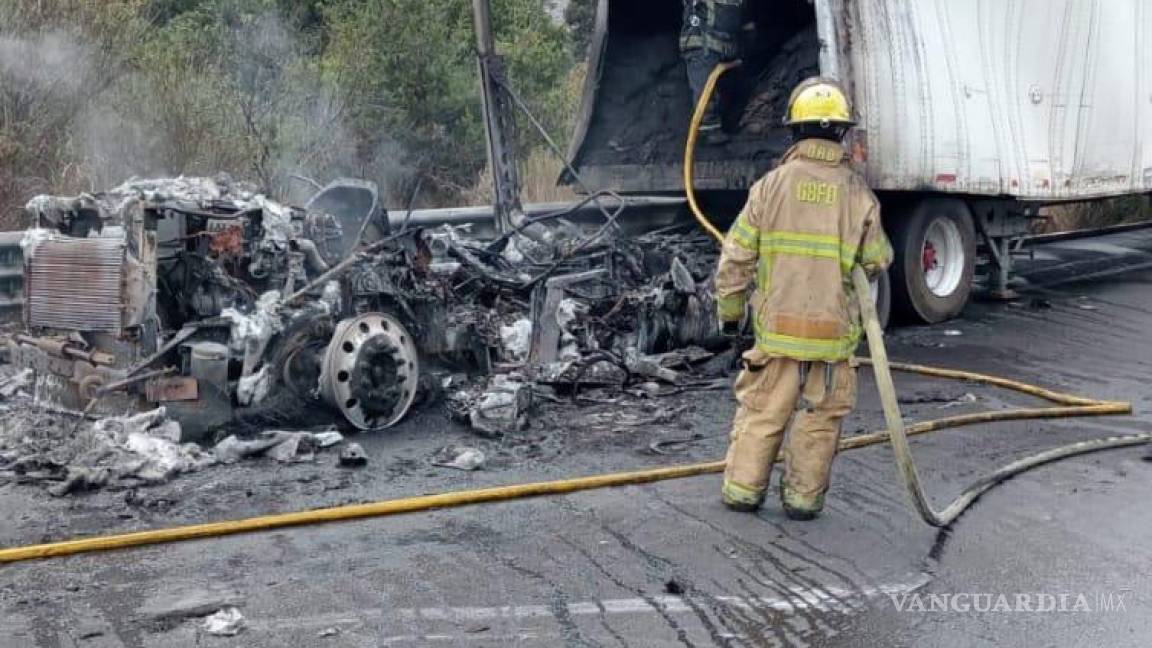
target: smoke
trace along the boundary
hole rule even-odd
[[[98,78],[93,64],[96,60],[94,54],[75,33],[57,30],[21,35],[3,32],[9,21],[0,20],[0,228],[18,228],[24,225],[22,206],[33,195],[61,187],[73,190],[84,187],[84,173],[60,152],[68,148],[70,133],[78,115],[85,110],[85,97]],[[8,17],[0,11],[0,19]]]
[[[67,92],[73,92],[82,88],[85,80],[91,77],[90,63],[94,60],[91,50],[81,43],[77,35],[57,30],[36,35],[31,40],[10,35],[0,35],[0,76],[6,84],[17,84],[48,88],[57,87]]]
[[[249,145],[247,162],[252,178],[277,195],[302,201],[312,188],[292,181],[293,176],[305,176],[322,183],[339,176],[356,176],[376,181],[387,196],[390,188],[404,183],[412,172],[401,162],[403,151],[392,139],[375,133],[369,138],[349,125],[349,106],[338,81],[324,77],[320,64],[298,33],[288,28],[278,13],[264,12],[231,23],[223,35],[219,70],[240,133]]]
[[[289,181],[294,176],[305,176],[322,183],[339,176],[361,177],[377,181],[386,195],[407,182],[413,173],[403,161],[403,150],[395,141],[379,133],[358,133],[349,123],[350,108],[339,84],[324,77],[298,36],[286,27],[280,16],[274,13],[263,13],[233,28],[226,41],[229,54],[226,65],[247,134],[268,145],[268,151],[257,151],[255,168],[260,180],[281,195],[285,195],[299,202],[310,189],[302,184]]]
[[[377,181],[385,197],[410,181],[411,172],[403,162],[404,152],[391,138],[378,134],[365,135],[349,124],[348,107],[338,83],[326,78],[316,56],[273,12],[235,16],[214,26],[214,41],[203,44],[204,49],[183,57],[159,47],[130,62],[127,52],[142,46],[143,33],[133,30],[84,36],[79,31],[55,30],[38,33],[4,34],[0,23],[0,207],[10,213],[35,193],[73,193],[112,187],[131,177],[227,174],[259,183],[271,194],[303,201],[312,189],[289,179],[298,173],[323,183],[342,174]],[[4,155],[10,147],[22,155]],[[6,140],[16,140],[16,146],[6,147]]]

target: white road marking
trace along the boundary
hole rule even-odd
[[[903,582],[858,590],[839,588],[794,588],[779,596],[748,597],[744,596],[685,597],[669,595],[580,601],[564,604],[567,617],[581,617],[652,614],[685,614],[695,612],[692,603],[710,602],[744,610],[771,610],[785,614],[811,610],[845,613],[851,613],[864,609],[866,601],[894,594],[914,591],[926,585],[931,580],[925,573]],[[497,606],[398,608],[387,612],[381,607],[348,612],[273,620],[249,619],[253,630],[273,631],[319,629],[335,626],[361,625],[370,619],[383,620],[389,613],[409,622],[481,623],[487,621],[525,619],[556,619],[556,614],[551,606],[538,604]],[[453,634],[406,634],[376,639],[382,645],[409,643],[460,641],[475,638],[493,641],[493,634],[481,632]],[[517,633],[504,638],[533,638],[537,636],[531,633]]]

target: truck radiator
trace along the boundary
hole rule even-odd
[[[85,331],[120,332],[123,306],[125,242],[116,238],[51,238],[38,243],[26,260],[25,293],[26,324],[31,328],[40,327]]]

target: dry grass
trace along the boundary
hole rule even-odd
[[[576,195],[569,186],[557,184],[564,167],[563,163],[549,151],[542,149],[536,149],[526,159],[521,166],[522,199],[525,203],[558,202],[574,200]]]
[[[577,196],[569,186],[557,184],[564,164],[546,149],[535,149],[520,164],[521,200],[524,204],[534,203],[563,202],[576,200]],[[478,177],[475,184],[462,193],[463,202],[472,205],[490,204],[492,200],[492,181],[490,171],[486,168]]]
[[[1054,206],[1041,210],[1046,219],[1037,223],[1036,233],[1047,233],[1096,228],[1137,221],[1152,219],[1152,199],[1148,196],[1127,196],[1118,198]]]

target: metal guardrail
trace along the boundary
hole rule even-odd
[[[24,237],[25,231],[0,232],[0,312],[13,310],[21,308],[24,302],[24,263],[22,249],[20,243]]]
[[[1025,246],[1070,240],[1088,238],[1109,234],[1152,228],[1152,220],[1144,220],[1135,222],[1101,227],[1033,235],[1022,237],[1022,242]]]

